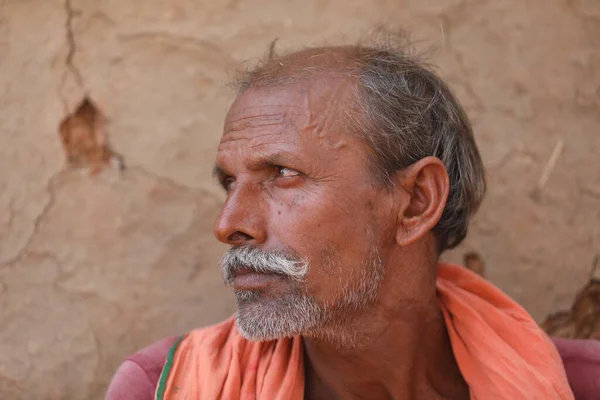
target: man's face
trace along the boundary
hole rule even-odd
[[[215,172],[227,192],[227,198],[215,225],[215,235],[219,240],[232,246],[224,258],[222,267],[226,282],[233,286],[238,302],[237,324],[240,332],[249,339],[267,340],[300,334],[311,335],[322,334],[351,317],[352,313],[368,308],[375,300],[383,273],[382,253],[393,239],[395,223],[388,194],[376,184],[368,168],[367,157],[368,147],[359,139],[344,129],[345,108],[352,89],[350,82],[340,79],[330,79],[266,89],[249,89],[237,98],[226,117],[224,133],[219,146]]]

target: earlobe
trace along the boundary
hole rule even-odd
[[[445,208],[450,187],[448,174],[441,160],[435,157],[426,157],[406,169],[398,176],[399,184],[407,194],[407,201],[398,210],[398,219],[396,241],[400,246],[407,246],[421,239],[437,225]]]

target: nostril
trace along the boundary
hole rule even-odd
[[[246,242],[255,239],[250,235],[240,231],[236,231],[229,236],[228,239],[229,242]]]

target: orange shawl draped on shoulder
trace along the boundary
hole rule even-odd
[[[505,399],[510,400],[573,400],[560,356],[549,338],[523,308],[490,283],[467,269],[452,264],[440,264],[437,283],[438,297],[449,333],[453,351],[462,374],[470,388],[471,400]],[[194,331],[182,337],[169,353],[156,393],[156,400],[275,399],[302,400],[304,393],[304,375],[301,337],[267,342],[251,342],[243,338],[236,329],[234,319],[230,318],[220,324]]]

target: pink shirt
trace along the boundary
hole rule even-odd
[[[127,357],[115,374],[109,386],[106,396],[106,400],[153,400],[156,386],[169,350],[177,339],[176,335],[163,339]],[[552,338],[562,358],[570,385],[577,400],[600,400],[600,342],[593,340],[573,340]]]

